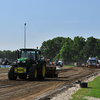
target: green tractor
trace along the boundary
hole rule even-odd
[[[22,48],[24,49],[17,50],[17,54],[18,58],[15,64],[13,64],[9,67],[8,74],[8,78],[11,80],[16,80],[17,78],[18,76],[19,78],[20,79],[26,79],[28,77],[31,81],[39,79],[45,79],[46,73],[46,64],[45,60],[41,59],[41,51],[38,49],[34,49]]]

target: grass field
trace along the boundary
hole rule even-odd
[[[99,76],[97,77],[92,81],[88,83],[88,88],[83,88],[79,89],[76,93],[72,95],[73,99],[70,100],[89,100],[84,98],[84,97],[89,96],[89,97],[93,97],[100,98],[100,76]]]
[[[8,69],[8,67],[3,68],[5,67],[1,68],[0,69]]]
[[[76,66],[69,65],[65,65],[62,67],[74,67]]]

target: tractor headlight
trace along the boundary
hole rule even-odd
[[[20,63],[20,61],[17,61],[17,63]]]
[[[26,61],[22,61],[22,63],[26,63]]]

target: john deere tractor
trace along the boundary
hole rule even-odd
[[[42,60],[40,56],[41,55],[41,51],[38,49],[34,49],[22,48],[24,49],[17,50],[18,59],[17,59],[16,63],[10,66],[8,72],[8,78],[11,80],[16,80],[18,76],[19,78],[20,79],[26,79],[28,76],[29,80],[45,79],[46,73],[46,64],[45,60]]]

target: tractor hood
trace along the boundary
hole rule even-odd
[[[28,58],[19,58],[17,62],[19,68],[20,67],[26,67],[30,65],[30,59]]]
[[[24,61],[31,60],[29,58],[19,58],[18,61]]]

